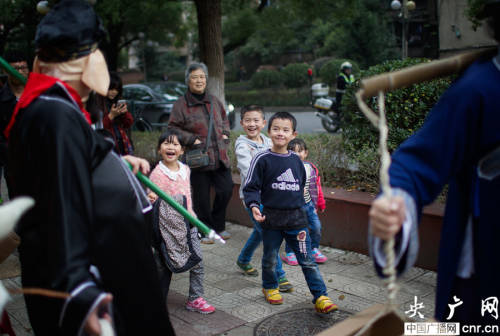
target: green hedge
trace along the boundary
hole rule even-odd
[[[226,90],[226,101],[230,101],[234,106],[242,106],[252,104],[256,104],[266,106],[305,106],[309,105],[310,93],[309,89],[303,88],[298,91],[295,89],[255,89],[246,91],[237,89],[233,90]]]
[[[284,67],[282,71],[284,78],[284,83],[287,88],[300,88],[309,85],[309,78],[307,72],[310,67],[308,64],[302,63],[291,63]]]
[[[277,71],[269,70],[263,70],[253,74],[250,81],[252,87],[256,89],[271,88],[279,87],[283,84],[284,78],[283,74]]]
[[[388,147],[390,151],[394,150],[405,140],[421,127],[427,114],[451,83],[451,78],[446,77],[433,80],[390,92],[385,95],[385,104],[389,129],[388,140]],[[359,81],[347,91],[342,101],[342,108],[344,115],[343,135],[347,144],[346,149],[350,152],[355,152],[362,149],[367,145],[375,149],[378,143],[378,133],[359,110],[353,93],[358,89]],[[360,77],[367,77],[430,61],[426,59],[413,59],[409,58],[403,61],[399,60],[388,61],[361,72]],[[368,102],[372,110],[376,111],[377,107],[376,99],[372,98]]]

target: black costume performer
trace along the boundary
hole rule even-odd
[[[9,164],[12,175],[14,196],[29,195],[35,199],[37,205],[20,220],[18,231],[21,237],[20,253],[23,286],[44,288],[72,293],[67,300],[28,295],[25,298],[31,324],[37,335],[82,335],[86,319],[108,292],[113,295],[112,304],[106,307],[112,318],[117,335],[174,335],[160,288],[150,245],[150,233],[144,215],[151,207],[140,186],[120,157],[112,152],[112,143],[93,131],[89,124],[90,118],[83,108],[78,92],[62,80],[43,74],[32,73],[6,132],[9,139]],[[86,1],[60,1],[38,26],[36,42],[39,48],[43,39],[57,42],[58,35],[69,29],[78,40],[71,45],[80,52],[85,49],[81,43],[85,36],[95,41],[101,33],[100,21]],[[38,50],[38,57],[50,54],[45,50]],[[96,51],[91,47],[87,54]],[[72,26],[63,26],[70,21]]]

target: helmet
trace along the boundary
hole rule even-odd
[[[342,63],[341,66],[341,70],[347,68],[352,68],[352,64],[351,63],[346,61],[347,62]]]

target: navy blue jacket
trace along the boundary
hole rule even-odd
[[[429,114],[422,128],[408,140],[404,142],[393,156],[390,171],[391,186],[406,190],[415,200],[418,212],[436,198],[445,185],[449,183],[449,190],[441,236],[438,270],[436,309],[436,316],[440,321],[446,316],[459,263],[460,254],[464,241],[466,224],[470,215],[473,220],[473,252],[475,273],[481,286],[470,290],[477,290],[482,298],[493,296],[500,297],[500,260],[497,249],[500,239],[500,223],[498,210],[500,205],[500,176],[490,181],[478,176],[478,161],[500,145],[500,113],[499,104],[500,82],[500,65],[492,60],[473,63],[465,72],[444,94]]]
[[[306,174],[303,162],[300,159],[294,152],[290,151],[286,154],[280,154],[267,150],[259,153],[252,159],[243,190],[245,204],[249,208],[262,205],[261,210],[267,219],[261,224],[263,228],[270,229],[291,230],[303,228],[307,226],[307,218],[302,208],[304,204],[304,189],[306,178]]]

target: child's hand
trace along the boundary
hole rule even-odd
[[[258,222],[263,222],[265,220],[265,216],[261,214],[260,209],[258,207],[254,206],[253,208],[252,206],[252,212],[254,219]]]
[[[147,196],[150,202],[153,203],[158,199],[158,197],[154,192],[150,192]]]

